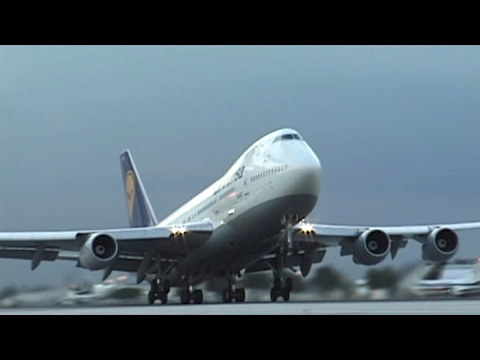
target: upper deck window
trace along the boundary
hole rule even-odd
[[[273,142],[274,143],[278,141],[291,140],[302,140],[301,136],[295,133],[291,133],[293,134],[284,134],[276,137]]]

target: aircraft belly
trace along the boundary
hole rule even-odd
[[[201,275],[213,274],[218,275],[228,272],[235,273],[257,261],[274,249],[278,240],[276,236],[282,227],[282,220],[286,214],[297,214],[302,217],[307,215],[315,205],[317,197],[312,195],[292,195],[266,201],[232,217],[229,221],[216,228],[210,238],[200,247],[189,252],[172,273],[177,280],[182,278],[187,274],[194,275],[203,280]]]

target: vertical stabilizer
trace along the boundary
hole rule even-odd
[[[127,150],[121,154],[120,159],[126,199],[129,222],[131,227],[141,227],[152,226],[156,224],[157,220],[146,193],[142,182],[136,168],[129,150]]]

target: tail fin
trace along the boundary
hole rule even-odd
[[[129,221],[131,227],[143,227],[156,225],[157,221],[154,212],[149,201],[141,180],[136,168],[129,150],[127,150],[121,154],[120,159],[125,191]]]

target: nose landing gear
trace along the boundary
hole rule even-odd
[[[289,277],[284,280],[282,273],[283,268],[287,267],[287,258],[289,249],[293,247],[292,243],[293,225],[299,221],[299,217],[295,215],[289,215],[284,218],[283,222],[284,230],[283,229],[284,234],[277,249],[274,264],[271,268],[274,276],[274,284],[270,291],[270,298],[272,302],[276,302],[279,297],[282,297],[285,302],[288,302],[290,298],[290,294],[293,289],[293,279]]]
[[[290,299],[290,294],[293,289],[293,279],[289,277],[284,280],[284,278],[282,274],[282,270],[285,266],[285,255],[281,253],[285,250],[283,250],[283,245],[281,245],[277,252],[275,260],[275,266],[272,267],[274,277],[274,281],[273,286],[270,291],[270,298],[272,302],[276,302],[279,297],[282,297],[285,302],[288,302]]]

